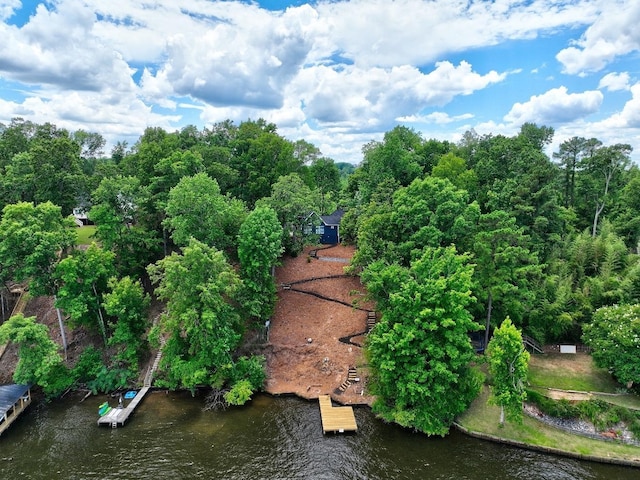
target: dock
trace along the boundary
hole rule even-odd
[[[21,385],[13,384],[11,385],[4,385],[0,386],[0,435],[10,426],[27,407],[31,403],[32,399],[30,393],[30,385]]]
[[[162,356],[162,347],[165,341],[161,340],[161,347],[157,354],[151,367],[145,377],[143,387],[126,406],[119,406],[111,409],[97,420],[98,425],[104,425],[116,428],[124,426],[130,416],[148,392],[152,385],[153,380],[153,376],[158,366]]]
[[[116,428],[124,426],[130,416],[149,390],[150,386],[145,386],[138,392],[134,398],[130,401],[126,407],[117,407],[113,408],[107,413],[98,419],[98,425],[104,425]]]
[[[357,426],[352,406],[345,406],[335,407],[333,406],[329,395],[321,395],[319,398],[319,403],[322,422],[323,433],[331,432],[336,433],[353,432],[357,432]]]

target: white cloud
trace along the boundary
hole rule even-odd
[[[528,102],[514,104],[511,110],[504,118],[508,122],[519,125],[528,122],[551,126],[574,121],[587,116],[597,111],[602,103],[604,94],[596,90],[572,94],[568,93],[566,87],[562,86],[550,90],[540,95],[531,97]]]
[[[5,20],[11,18],[16,10],[20,8],[21,4],[21,0],[0,0],[0,20]]]
[[[469,113],[460,115],[452,116],[445,112],[433,112],[426,115],[409,115],[396,118],[397,122],[415,123],[436,124],[442,125],[469,119],[474,117],[474,115]]]
[[[323,34],[317,46],[316,58],[325,56],[328,51],[337,52],[352,60],[360,67],[385,66],[404,64],[424,65],[440,59],[448,53],[497,44],[507,39],[529,39],[537,37],[541,32],[590,23],[595,19],[598,13],[597,2],[586,0],[567,2],[536,0],[528,2],[516,1],[469,1],[381,0],[320,1],[316,6],[319,16],[320,30]]]
[[[575,44],[559,52],[556,57],[563,65],[565,73],[572,74],[582,74],[599,71],[618,56],[640,50],[640,4],[637,0],[611,0],[606,2],[602,12],[595,21]]]
[[[629,73],[625,72],[621,73],[617,73],[613,72],[606,75],[600,80],[598,87],[600,89],[606,89],[611,91],[630,90],[630,78]]]
[[[611,129],[626,129],[624,128],[640,129],[640,82],[630,87],[632,98],[626,102],[620,112],[617,112],[608,118],[598,123],[604,128]]]
[[[324,66],[307,68],[297,77],[294,88],[298,87],[298,93],[304,103],[307,116],[325,124],[352,125],[353,128],[377,128],[390,125],[397,117],[405,115],[409,112],[418,112],[428,106],[443,106],[459,95],[467,95],[503,80],[507,74],[492,71],[483,76],[474,72],[470,64],[462,61],[457,67],[449,62],[439,62],[434,70],[426,74],[412,66],[402,66],[385,69],[380,68],[362,69],[355,66],[347,67],[340,71]]]

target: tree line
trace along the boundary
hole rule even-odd
[[[600,319],[612,317],[606,308],[627,308],[640,303],[640,174],[630,160],[631,146],[575,137],[564,142],[550,158],[545,152],[555,133],[549,127],[525,124],[515,136],[465,134],[459,143],[424,138],[417,132],[401,125],[363,147],[363,160],[357,167],[336,163],[305,140],[293,142],[280,136],[275,125],[264,121],[222,122],[200,130],[191,125],[173,133],[149,127],[133,146],[119,142],[107,156],[100,134],[65,130],[17,119],[0,128],[0,200],[4,206],[0,227],[0,275],[3,280],[28,281],[33,294],[54,296],[69,325],[93,329],[104,345],[83,355],[79,371],[69,373],[52,360],[51,373],[39,370],[42,380],[60,377],[62,387],[83,381],[95,389],[110,390],[133,380],[143,351],[165,339],[160,381],[175,389],[208,385],[225,393],[231,403],[243,403],[264,381],[263,359],[237,354],[245,329],[265,322],[273,312],[276,291],[270,271],[283,253],[298,255],[306,241],[304,222],[310,212],[331,213],[337,206],[345,210],[340,237],[358,246],[349,271],[360,275],[383,317],[368,337],[366,353],[373,374],[374,410],[383,417],[431,434],[442,434],[476,394],[481,381],[471,365],[474,359],[473,336],[477,350],[486,348],[492,332],[508,317],[514,326],[541,342],[586,341],[595,347],[611,326]],[[96,226],[95,244],[84,250],[76,250],[66,215],[83,207]],[[152,297],[167,307],[151,327],[148,306]],[[0,327],[0,335],[17,337],[19,329],[33,328],[25,318],[12,327]]]

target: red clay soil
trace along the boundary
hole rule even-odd
[[[298,258],[287,258],[276,270],[277,285],[293,283],[291,291],[279,286],[276,310],[270,326],[269,341],[262,351],[267,359],[267,376],[266,391],[272,394],[293,394],[313,400],[322,394],[329,394],[337,402],[344,404],[371,404],[373,399],[365,390],[368,372],[361,348],[366,328],[367,310],[373,310],[373,305],[364,301],[364,288],[357,276],[315,280],[301,283],[295,281],[342,274],[354,252],[353,247],[339,245],[326,250],[320,250],[317,258],[309,258],[310,246]],[[49,328],[52,339],[62,345],[56,313],[52,297],[39,297],[30,300],[24,312],[24,316],[34,316]],[[65,328],[69,346],[67,365],[74,365],[79,353],[89,345],[100,345],[100,335],[91,335],[81,328],[72,330]],[[11,383],[17,360],[17,346],[10,344],[0,360],[0,383]],[[342,392],[339,388],[347,379],[349,367],[356,367],[359,381],[353,382]],[[349,304],[338,303],[305,293],[297,292],[294,288]],[[352,344],[340,342],[340,337],[350,337]],[[356,304],[360,309],[349,306]]]
[[[298,257],[285,259],[282,266],[276,269],[276,281],[279,286],[276,310],[270,326],[269,343],[264,352],[267,358],[267,377],[266,392],[273,394],[295,394],[306,399],[314,399],[323,394],[329,394],[337,402],[344,404],[371,404],[372,400],[365,389],[368,373],[361,346],[364,339],[362,335],[366,330],[367,310],[373,310],[373,305],[364,301],[364,288],[358,277],[353,276],[325,279],[321,277],[342,275],[354,252],[353,247],[339,245],[328,249],[318,251],[318,259],[308,256],[311,246]],[[356,367],[359,381],[353,382],[343,391],[339,389],[347,379],[349,367]],[[351,337],[351,345],[339,340],[343,337]],[[348,304],[337,303],[327,299],[334,299]],[[295,283],[306,279],[315,279],[307,282]],[[285,284],[290,284],[292,289],[286,289]],[[359,309],[353,307],[354,301]]]

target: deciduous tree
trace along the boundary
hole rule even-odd
[[[480,382],[478,374],[469,367],[474,355],[468,333],[480,329],[466,309],[472,303],[471,288],[472,267],[467,256],[457,255],[454,247],[440,248],[425,247],[423,254],[407,268],[376,262],[363,271],[362,278],[373,297],[381,302],[384,308],[382,318],[367,337],[366,352],[372,374],[371,391],[377,398],[373,406],[374,411],[384,419],[417,429],[429,435],[445,435],[455,417],[466,409],[479,390]]]
[[[272,273],[272,268],[284,250],[282,246],[282,228],[274,210],[269,207],[263,206],[257,208],[250,213],[240,229],[238,237],[238,251],[244,288],[243,299],[243,305],[253,317],[266,321],[272,314],[275,306],[276,294],[275,282]]]
[[[599,308],[594,314],[591,323],[584,325],[583,330],[583,338],[586,344],[592,348],[592,356],[597,366],[608,369],[618,381],[630,388],[635,383],[640,382],[640,303],[631,305],[616,305]]]
[[[513,324],[508,316],[496,330],[487,348],[487,354],[489,361],[489,371],[492,378],[492,396],[494,403],[501,407],[500,424],[504,424],[505,418],[505,412],[508,420],[520,423],[522,419],[522,405],[526,397],[525,387],[528,371],[529,354],[524,348],[521,332]]]

